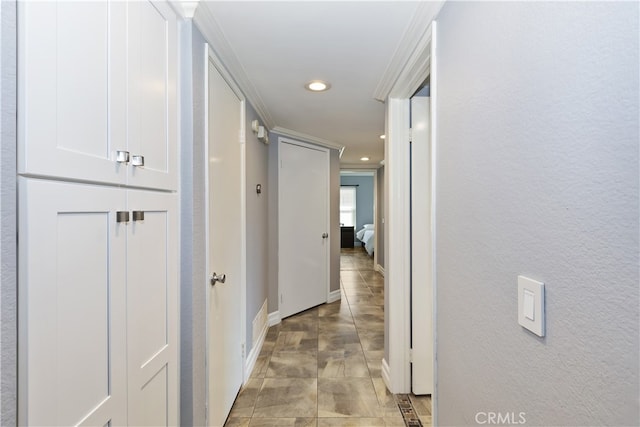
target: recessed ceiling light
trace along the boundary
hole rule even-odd
[[[359,160],[364,161],[368,161],[371,159],[368,157],[363,157]]]
[[[328,83],[320,80],[314,80],[305,84],[305,88],[308,90],[315,92],[320,92],[328,90],[332,86]]]
[[[383,139],[383,141],[386,137],[386,135],[382,134],[381,136],[380,134],[380,139]]]

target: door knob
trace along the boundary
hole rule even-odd
[[[140,155],[133,155],[132,158],[132,165],[134,166],[143,167],[144,165],[144,156]]]
[[[326,232],[322,234],[322,238],[324,239],[328,238],[329,234],[328,236],[328,232],[327,234]]]
[[[215,272],[211,275],[210,282],[213,287],[216,283],[217,282],[224,284],[226,280],[226,274],[223,274],[219,275]]]

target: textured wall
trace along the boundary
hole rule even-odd
[[[377,172],[377,194],[376,199],[377,205],[376,210],[377,214],[376,219],[376,240],[377,262],[380,266],[384,268],[385,264],[384,258],[385,254],[384,225],[384,195],[385,191],[384,184],[384,177],[385,169],[383,165]]]
[[[374,176],[356,176],[342,175],[340,178],[340,185],[357,185],[356,190],[356,223],[355,230],[356,232],[363,228],[364,224],[373,224],[374,210]],[[356,243],[360,244],[362,243],[356,239]]]
[[[330,270],[329,274],[330,286],[330,291],[335,291],[340,289],[340,225],[339,217],[340,195],[340,163],[339,152],[336,150],[330,150],[330,228],[329,232],[330,238]]]
[[[259,118],[253,108],[247,101],[246,106],[246,215],[247,226],[246,231],[247,286],[246,295],[247,299],[246,318],[247,331],[246,340],[246,350],[248,355],[253,345],[253,321],[255,317],[267,298],[268,280],[268,248],[268,202],[269,198],[268,171],[268,146],[259,141],[251,129],[251,122]],[[257,195],[256,188],[257,183],[262,185],[262,193]]]
[[[278,135],[274,133],[269,133],[270,144],[268,150],[268,186],[270,190],[268,194],[268,245],[269,249],[268,258],[268,313],[273,313],[278,311],[279,304],[278,293],[278,237],[279,233],[278,220]]]
[[[206,381],[205,357],[206,353],[206,288],[202,285],[207,283],[206,261],[205,174],[205,137],[204,133],[205,105],[206,100],[204,86],[205,70],[204,39],[197,28],[188,20],[181,24],[180,32],[181,118],[181,157],[180,161],[181,181],[180,193],[181,205],[181,270],[181,382],[181,425],[205,425]]]
[[[447,2],[438,17],[438,90],[437,253],[438,425],[474,425],[477,411],[525,413],[526,425],[639,425],[639,257],[639,184],[639,106],[638,3],[509,2],[501,3]],[[546,336],[540,339],[517,324],[517,277],[520,273],[546,283]]]
[[[0,4],[1,33],[0,38],[0,133],[1,137],[0,156],[0,361],[0,426],[17,425],[17,267],[17,256],[16,227],[17,223],[16,200],[16,151],[17,143],[16,120],[16,2],[3,0]]]

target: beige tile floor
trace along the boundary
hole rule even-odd
[[[225,426],[312,426],[316,427],[335,426],[405,426],[404,422],[393,395],[388,392],[381,377],[380,366],[384,351],[383,277],[373,270],[373,261],[362,248],[342,249],[341,260],[341,277],[342,299],[331,304],[322,305],[283,320],[281,324],[270,328],[251,377],[238,396]],[[431,426],[431,398],[411,396],[414,408],[424,426]]]

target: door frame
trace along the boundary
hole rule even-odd
[[[242,351],[241,355],[242,371],[242,385],[246,384],[249,378],[248,372],[246,372],[246,274],[246,158],[246,98],[213,50],[208,43],[204,43],[205,54],[204,69],[204,90],[205,94],[204,113],[204,134],[205,178],[205,233],[207,237],[205,241],[206,273],[207,281],[203,284],[206,288],[205,295],[206,300],[205,319],[205,400],[207,408],[210,396],[209,371],[209,316],[210,308],[209,304],[211,289],[208,279],[213,267],[209,265],[210,246],[209,237],[209,179],[209,62],[212,63],[234,93],[240,100],[241,116],[241,125],[239,139],[241,150],[240,180],[241,216],[241,226],[240,293],[241,297],[240,306],[240,327]],[[205,415],[205,422],[209,426],[209,411]]]
[[[330,220],[331,206],[330,202],[331,188],[330,184],[331,178],[330,148],[308,143],[286,137],[278,136],[278,148],[277,165],[280,165],[281,159],[281,148],[283,143],[287,143],[300,146],[306,148],[324,152],[326,157],[327,178],[326,207],[325,218],[327,226],[327,232],[329,235],[327,240],[325,266],[325,276],[326,302],[329,302],[331,293],[330,288],[330,264],[331,244],[333,236],[330,232],[331,224]],[[278,254],[280,251],[280,246],[284,229],[281,219],[280,211],[282,203],[282,192],[280,191],[281,173],[281,168],[277,166],[278,170],[277,177],[278,175]],[[282,314],[280,300],[281,290],[280,275],[283,261],[281,257],[278,257],[278,288],[277,292],[278,304],[278,312]]]
[[[378,263],[378,240],[377,236],[379,231],[377,227],[377,220],[380,214],[378,211],[378,168],[361,168],[345,167],[340,169],[341,176],[342,176],[342,172],[347,171],[357,173],[361,172],[372,173],[373,181],[373,212],[374,234],[374,256],[373,254],[374,262],[374,270],[383,273],[380,269],[381,268]],[[356,228],[355,232],[359,231]]]
[[[431,204],[432,258],[433,311],[432,315],[433,333],[434,392],[432,396],[433,422],[437,426],[437,334],[436,321],[437,317],[436,232],[436,202],[437,98],[437,22],[432,20],[420,41],[421,48],[416,50],[387,95],[386,107],[385,174],[385,208],[386,214],[385,241],[388,248],[385,252],[385,286],[389,298],[388,313],[389,352],[382,361],[382,376],[388,389],[393,393],[411,393],[411,344],[410,324],[411,320],[410,289],[411,272],[410,261],[410,196],[409,152],[410,124],[410,98],[424,81],[430,75],[431,108],[430,112],[431,166],[431,179],[430,200]],[[390,282],[395,283],[393,287],[388,286]]]

